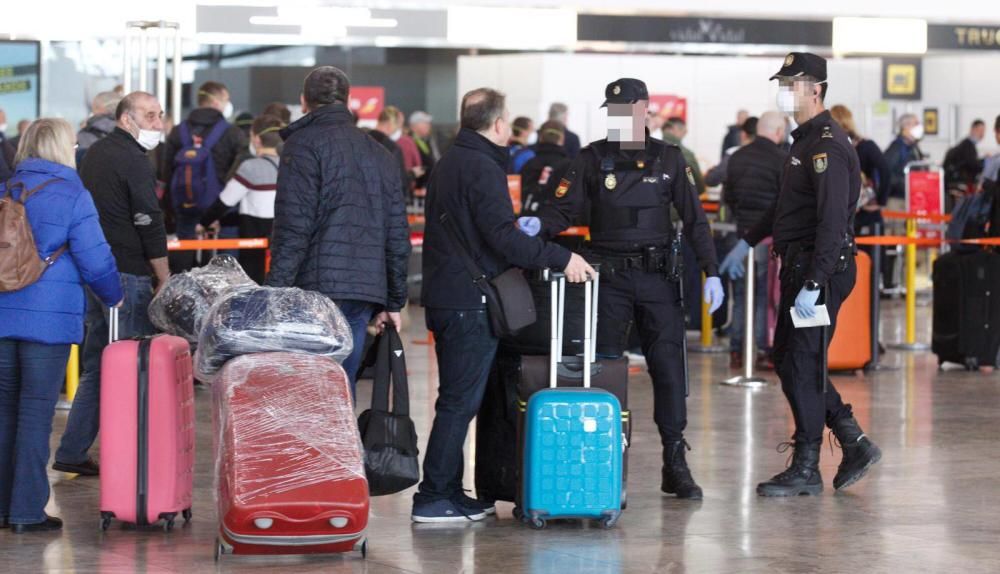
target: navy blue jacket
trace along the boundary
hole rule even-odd
[[[406,273],[410,250],[409,231],[398,162],[384,147],[355,126],[353,116],[343,103],[322,106],[281,131],[284,144],[278,176],[270,267],[266,285],[281,287],[294,286],[322,293],[330,298],[363,301],[381,305],[390,311],[399,311],[407,301]]]
[[[11,182],[23,182],[25,189],[31,189],[49,180],[56,180],[34,194],[26,202],[26,211],[39,255],[44,258],[52,254],[64,245],[68,245],[67,251],[45,271],[37,282],[17,291],[0,294],[0,337],[49,344],[81,343],[84,335],[83,321],[86,305],[83,284],[87,284],[103,303],[110,306],[121,301],[123,294],[114,258],[103,234],[93,200],[73,168],[40,159],[27,159],[18,164]],[[6,185],[0,185],[0,194],[7,194]]]
[[[456,247],[440,221],[441,214],[447,213],[456,225],[472,256],[489,277],[493,277],[513,266],[531,269],[551,268],[563,270],[569,262],[571,253],[563,247],[526,235],[518,228],[507,186],[505,169],[508,161],[508,150],[491,142],[481,135],[469,129],[461,129],[452,146],[445,152],[431,176],[428,188],[423,263],[422,303],[428,308],[471,309],[483,308],[482,294],[473,283],[473,278],[457,255]]]

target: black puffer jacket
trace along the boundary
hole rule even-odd
[[[757,137],[754,141],[735,151],[729,159],[723,193],[723,202],[731,208],[735,216],[738,231],[740,235],[755,224],[773,203],[778,194],[784,163],[787,153],[771,141],[763,137]]]
[[[537,269],[548,267],[560,270],[566,268],[572,254],[563,247],[524,234],[517,226],[506,178],[507,148],[495,145],[477,132],[463,128],[435,168],[428,186],[423,263],[422,303],[428,308],[462,309],[483,309],[482,295],[473,282],[473,278],[457,254],[457,248],[439,218],[446,212],[453,221],[470,254],[488,276],[494,277],[513,265],[524,268]]]
[[[272,286],[293,286],[320,292],[332,299],[360,300],[383,305],[390,311],[400,311],[407,299],[406,274],[410,245],[399,167],[390,153],[354,125],[353,117],[344,104],[336,103],[317,109],[281,131],[285,143],[278,176],[273,237],[271,249],[272,261],[266,284]]]

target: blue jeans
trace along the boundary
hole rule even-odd
[[[12,524],[30,524],[43,522],[46,517],[44,510],[49,498],[49,485],[46,468],[50,453],[49,442],[55,408],[64,379],[70,348],[68,344],[43,344],[0,338],[0,462],[0,516],[8,516]]]
[[[88,451],[98,434],[100,417],[101,356],[108,341],[108,310],[91,291],[87,289],[86,335],[81,353],[82,372],[79,384],[55,460],[67,464],[81,464],[88,460]],[[152,297],[152,282],[150,277],[120,274],[124,297],[124,304],[119,310],[119,339],[152,335],[157,331],[149,319],[147,310]]]
[[[479,411],[489,374],[498,346],[498,339],[494,337],[486,310],[456,310],[427,308],[426,312],[427,326],[434,334],[439,374],[439,388],[433,424],[423,463],[423,478],[413,502],[419,504],[450,498],[462,492],[464,466],[463,449],[470,423]]]
[[[377,307],[373,303],[355,300],[334,300],[337,306],[344,315],[351,329],[353,341],[353,349],[351,354],[342,362],[342,366],[348,375],[352,397],[356,397],[356,384],[358,372],[364,351],[364,345],[367,327],[374,315]]]
[[[769,245],[757,245],[754,249],[755,276],[754,291],[754,337],[758,351],[767,349],[767,278],[769,259]],[[741,279],[732,281],[733,289],[733,314],[730,326],[730,351],[742,353],[745,327],[746,281],[746,276]]]

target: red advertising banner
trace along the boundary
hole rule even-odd
[[[912,169],[907,172],[907,211],[911,213],[937,215],[944,213],[943,196],[943,175],[941,169],[924,170]],[[930,229],[918,229],[918,237],[935,239],[940,238],[940,231]]]
[[[385,105],[385,91],[383,87],[377,86],[352,86],[350,91],[349,100],[349,108],[357,117],[359,121],[377,121],[378,117]]]
[[[655,115],[659,115],[666,118],[673,117],[681,117],[686,123],[687,119],[687,99],[676,95],[656,94],[649,95],[649,112]]]

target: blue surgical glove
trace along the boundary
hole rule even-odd
[[[520,217],[517,221],[519,229],[527,235],[534,237],[540,232],[541,226],[541,220],[537,217]]]
[[[732,279],[739,279],[743,277],[745,273],[745,268],[744,263],[751,247],[745,240],[741,239],[730,251],[725,257],[719,268],[720,274],[726,274]]]
[[[820,294],[820,290],[811,291],[803,287],[798,294],[795,300],[795,308],[800,317],[807,318],[815,317],[816,312],[816,303]]]
[[[725,297],[723,286],[719,277],[712,276],[707,278],[704,287],[703,297],[705,302],[709,304],[709,312],[714,313],[723,304]]]

